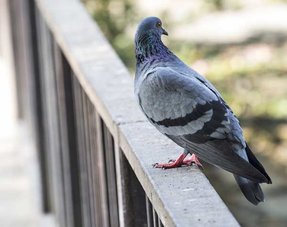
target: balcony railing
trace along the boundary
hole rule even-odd
[[[181,226],[239,226],[236,221],[204,175],[197,167],[190,167],[168,170],[153,169],[152,162],[165,161],[178,155],[181,150],[152,127],[140,112],[133,96],[133,81],[127,70],[81,3],[75,0],[13,0],[6,1],[10,9],[11,27],[13,38],[15,70],[17,82],[20,116],[27,120],[33,130],[40,161],[43,211],[52,214],[60,227],[122,226]]]

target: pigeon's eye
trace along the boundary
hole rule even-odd
[[[161,22],[157,22],[156,27],[158,27],[158,28],[162,26],[162,23]]]

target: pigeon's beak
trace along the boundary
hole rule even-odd
[[[168,34],[166,30],[162,28],[162,34],[169,36],[168,35]]]

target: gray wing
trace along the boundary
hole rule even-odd
[[[245,142],[242,134],[242,130],[235,116],[219,95],[195,77],[184,76],[167,67],[159,67],[146,74],[139,88],[138,93],[139,103],[143,111],[149,120],[158,130],[172,139],[178,144],[195,152],[199,157],[208,162],[231,172],[248,178],[255,181],[262,182],[266,179],[259,171],[246,161]]]
[[[242,136],[242,131],[237,120],[230,110],[224,104],[221,97],[212,91],[195,77],[189,77],[181,75],[167,67],[158,67],[157,69],[147,73],[138,90],[139,103],[143,111],[149,119],[162,133],[175,136],[188,135],[193,135],[190,139],[203,142],[210,139],[223,139],[227,138],[236,141],[244,146],[245,142]]]

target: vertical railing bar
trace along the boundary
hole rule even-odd
[[[57,169],[54,170],[54,177],[56,187],[59,194],[59,203],[58,218],[62,226],[71,226],[67,222],[67,202],[69,202],[66,197],[65,184],[66,179],[64,175],[65,169],[65,159],[63,151],[62,143],[64,139],[61,131],[63,126],[61,123],[61,112],[62,104],[60,104],[59,94],[57,88],[58,84],[57,77],[57,67],[55,59],[54,46],[54,40],[52,35],[46,24],[44,22],[44,32],[46,40],[46,61],[46,81],[47,91],[49,91],[49,95],[47,95],[49,102],[47,102],[50,116],[51,119],[49,127],[49,131],[51,140],[50,140],[53,145],[50,152],[53,152],[54,159]]]
[[[29,20],[29,4],[27,4],[27,0],[19,1],[14,1],[16,5],[17,13],[13,15],[16,20],[16,24],[11,27],[19,26],[15,29],[17,29],[18,35],[16,34],[18,45],[17,50],[18,48],[18,58],[15,66],[20,69],[16,75],[17,77],[16,81],[20,81],[20,87],[21,91],[20,95],[22,108],[22,114],[21,118],[26,121],[28,127],[33,126],[33,115],[32,111],[34,111],[33,106],[33,99],[32,95],[33,84],[31,83],[33,71],[33,66],[31,50],[32,50],[31,39],[31,24]]]
[[[67,226],[74,226],[73,207],[73,203],[71,183],[71,179],[70,152],[73,148],[69,146],[69,133],[73,133],[68,129],[72,129],[73,122],[68,122],[67,117],[73,112],[71,107],[67,113],[67,108],[69,108],[69,105],[72,105],[72,100],[68,99],[71,92],[72,86],[68,84],[71,79],[71,69],[63,57],[57,45],[53,39],[53,46],[55,71],[56,80],[58,111],[59,118],[58,119],[59,123],[58,123],[60,131],[60,147],[62,156],[63,176],[63,184],[65,208]]]
[[[24,83],[22,74],[23,72],[23,66],[21,63],[21,47],[20,49],[21,42],[21,38],[23,38],[21,35],[21,24],[20,22],[24,19],[22,18],[21,17],[20,6],[22,2],[7,0],[9,8],[8,7],[10,17],[11,25],[12,39],[13,53],[12,51],[14,61],[15,63],[15,83],[17,91],[16,93],[17,109],[17,116],[19,119],[23,119],[25,114],[24,113],[25,106],[24,97],[25,96],[23,88]]]
[[[33,69],[33,78],[31,82],[33,83],[33,89],[34,94],[31,96],[34,100],[34,135],[36,143],[37,155],[40,164],[39,166],[40,170],[41,182],[41,186],[42,208],[44,213],[51,212],[51,199],[49,190],[47,164],[47,159],[46,155],[47,151],[45,145],[45,136],[46,138],[44,127],[44,121],[43,104],[42,102],[43,96],[41,88],[40,74],[41,72],[40,68],[39,53],[38,45],[34,45],[39,42],[38,31],[36,22],[37,20],[35,2],[33,1],[28,1],[29,7],[29,14],[30,22],[31,30],[30,28],[31,36],[31,45],[32,49],[31,53],[33,60],[32,59],[33,65],[32,63]]]
[[[95,226],[100,226],[102,225],[101,220],[101,209],[100,205],[101,199],[99,191],[100,186],[99,183],[98,171],[97,162],[98,145],[97,140],[97,127],[99,127],[96,121],[96,111],[91,102],[90,105],[90,136],[93,138],[90,140],[91,154],[91,167],[92,177],[91,175],[92,183],[92,196],[91,201],[93,204],[93,214],[94,218]]]
[[[107,190],[108,198],[110,221],[110,225],[113,226],[119,226],[119,219],[118,204],[117,185],[115,161],[115,153],[114,140],[111,134],[106,126],[104,124],[104,137],[105,151],[104,156],[105,154],[106,168]]]
[[[85,204],[87,215],[87,220],[88,226],[92,226],[91,223],[91,211],[90,202],[89,195],[90,197],[89,188],[89,174],[88,169],[89,169],[87,156],[89,148],[88,147],[87,136],[88,138],[87,131],[87,119],[86,110],[87,112],[86,104],[86,100],[87,96],[86,96],[85,92],[81,86],[80,92],[81,90],[81,101],[82,109],[81,107],[82,113],[83,135],[83,139],[82,137],[83,143],[82,161],[83,167],[83,175],[85,176],[84,187],[84,191],[86,199],[86,204]]]
[[[36,20],[36,25],[37,31],[38,41],[36,44],[38,45],[39,67],[39,86],[42,93],[41,101],[42,105],[43,117],[43,137],[45,149],[41,152],[45,152],[46,169],[47,177],[47,185],[49,188],[48,193],[49,191],[49,198],[50,196],[49,205],[51,211],[56,212],[57,210],[55,198],[54,193],[55,195],[54,181],[53,183],[52,176],[52,172],[51,168],[53,167],[51,155],[50,148],[48,126],[49,124],[48,119],[48,115],[46,101],[46,97],[47,95],[45,85],[45,80],[44,76],[45,72],[45,68],[43,58],[44,54],[43,47],[43,36],[42,32],[43,28],[43,20],[37,7],[35,7],[36,11],[35,10]]]
[[[124,227],[143,226],[147,225],[146,201],[146,196],[144,191],[133,170],[124,154],[120,148],[121,157],[122,181],[122,194],[124,195],[123,199],[124,221]]]
[[[83,111],[82,100],[82,89],[78,81],[77,80],[75,75],[73,75],[73,89],[75,104],[77,129],[79,133],[77,135],[78,146],[78,150],[80,177],[80,187],[81,203],[83,218],[83,226],[88,227],[90,226],[87,207],[88,200],[85,187],[86,187],[86,180],[87,182],[86,175],[85,167],[84,154],[85,150],[84,137]]]
[[[98,182],[99,190],[100,200],[100,205],[99,209],[101,210],[101,215],[102,225],[100,226],[106,227],[110,226],[109,220],[108,201],[107,188],[106,190],[107,182],[105,170],[105,164],[104,155],[105,149],[104,151],[103,130],[103,124],[104,124],[99,114],[97,113],[96,112],[96,116],[97,132],[96,134],[97,138],[97,168],[99,181]]]
[[[95,226],[94,211],[93,213],[94,207],[94,205],[92,200],[90,199],[93,195],[93,184],[92,179],[91,160],[91,149],[90,142],[91,138],[90,129],[90,125],[89,106],[90,101],[89,101],[88,97],[84,92],[82,98],[83,98],[84,122],[85,134],[86,154],[85,152],[87,175],[87,192],[89,196],[89,210],[90,220],[91,226]]]
[[[93,159],[95,163],[95,187],[96,209],[96,213],[98,214],[97,218],[97,222],[98,226],[103,226],[103,217],[102,212],[103,214],[102,205],[102,198],[101,183],[102,185],[101,177],[101,173],[100,169],[102,166],[99,159],[99,153],[102,152],[103,147],[101,137],[101,131],[102,123],[97,112],[95,112],[96,132],[95,131],[96,139],[96,148],[95,150]]]
[[[148,197],[146,195],[145,199],[146,197],[146,205],[147,221],[147,227],[152,227],[153,225],[153,215],[152,206],[151,202],[150,202]]]
[[[118,140],[118,139],[117,135],[114,139],[114,143],[115,161],[116,178],[117,182],[116,182],[118,201],[118,206],[119,226],[121,227],[125,227],[127,222],[125,216],[126,210],[125,212],[126,202],[126,196],[124,192],[125,182],[125,171],[123,168],[123,154],[121,149],[120,148]]]
[[[72,210],[70,215],[73,220],[75,227],[82,226],[82,217],[80,187],[79,157],[77,140],[76,113],[76,104],[73,86],[73,73],[65,57],[61,51],[60,51],[58,46],[57,46],[60,56],[60,60],[62,64],[63,70],[63,81],[65,93],[65,98],[66,114],[65,118],[66,124],[68,148],[69,160],[70,182],[72,201],[71,200],[72,206]]]
[[[80,139],[81,143],[81,154],[80,158],[81,162],[81,174],[82,180],[81,178],[82,187],[83,207],[85,215],[85,226],[87,227],[91,226],[90,219],[89,199],[88,196],[89,196],[87,187],[88,183],[87,167],[86,158],[86,152],[87,150],[85,140],[85,117],[84,110],[85,112],[83,100],[84,102],[84,93],[83,88],[79,84],[80,89],[79,90],[79,99],[80,109],[79,107],[80,116],[79,120],[81,123],[81,135]]]
[[[158,216],[154,208],[152,209],[153,217],[153,227],[158,227]]]
[[[48,48],[51,54],[50,57],[50,61],[51,71],[53,72],[50,76],[49,74],[50,80],[50,86],[53,86],[53,94],[50,94],[55,96],[55,102],[53,106],[54,107],[55,107],[51,113],[52,116],[56,127],[51,130],[56,131],[58,136],[54,136],[53,140],[58,142],[58,150],[57,148],[58,162],[59,166],[58,170],[60,170],[60,175],[59,173],[60,180],[61,181],[57,182],[57,187],[61,187],[62,191],[63,191],[62,196],[62,200],[60,205],[64,208],[60,211],[62,212],[61,217],[64,221],[62,222],[67,224],[66,205],[65,190],[64,163],[63,151],[61,145],[63,139],[62,136],[61,131],[61,127],[64,127],[61,125],[60,116],[60,111],[62,111],[58,108],[63,105],[61,103],[60,105],[59,94],[57,88],[59,84],[58,85],[57,76],[57,72],[54,48],[53,39],[52,34],[51,36],[50,32],[46,26],[46,32]],[[46,89],[49,90],[51,89]]]
[[[58,127],[56,122],[56,118],[55,109],[56,108],[55,99],[54,95],[55,95],[53,76],[51,57],[51,47],[47,45],[49,45],[49,36],[48,29],[37,9],[37,26],[39,33],[39,49],[41,76],[41,89],[43,92],[43,97],[42,104],[43,102],[45,117],[44,115],[45,123],[45,142],[47,154],[47,165],[49,173],[49,185],[51,185],[52,201],[52,207],[58,221],[61,226],[65,226],[65,215],[61,215],[64,209],[63,206],[63,192],[61,186],[62,179],[61,178],[61,167],[59,153],[59,144],[57,143],[58,135]]]
[[[94,226],[98,226],[100,225],[99,220],[99,213],[96,206],[97,202],[96,194],[96,190],[98,190],[98,188],[96,188],[96,174],[97,170],[96,165],[97,165],[96,160],[96,154],[97,150],[96,145],[96,126],[97,128],[96,121],[96,116],[95,109],[91,101],[89,99],[88,106],[89,126],[89,132],[88,130],[90,141],[89,139],[90,149],[90,170],[91,174],[90,178],[91,192],[90,200],[92,205],[92,217],[94,225]]]
[[[107,195],[106,200],[107,217],[110,224],[110,212],[109,195],[108,189],[109,185],[108,177],[107,166],[109,164],[107,158],[107,152],[108,152],[106,144],[106,130],[105,124],[101,117],[101,125],[102,143],[102,154],[101,152],[103,163],[102,168],[103,168],[101,172],[102,172],[103,176],[102,176],[105,181],[105,185],[103,188],[102,186],[103,194]],[[106,201],[102,201],[102,203],[104,202]]]

